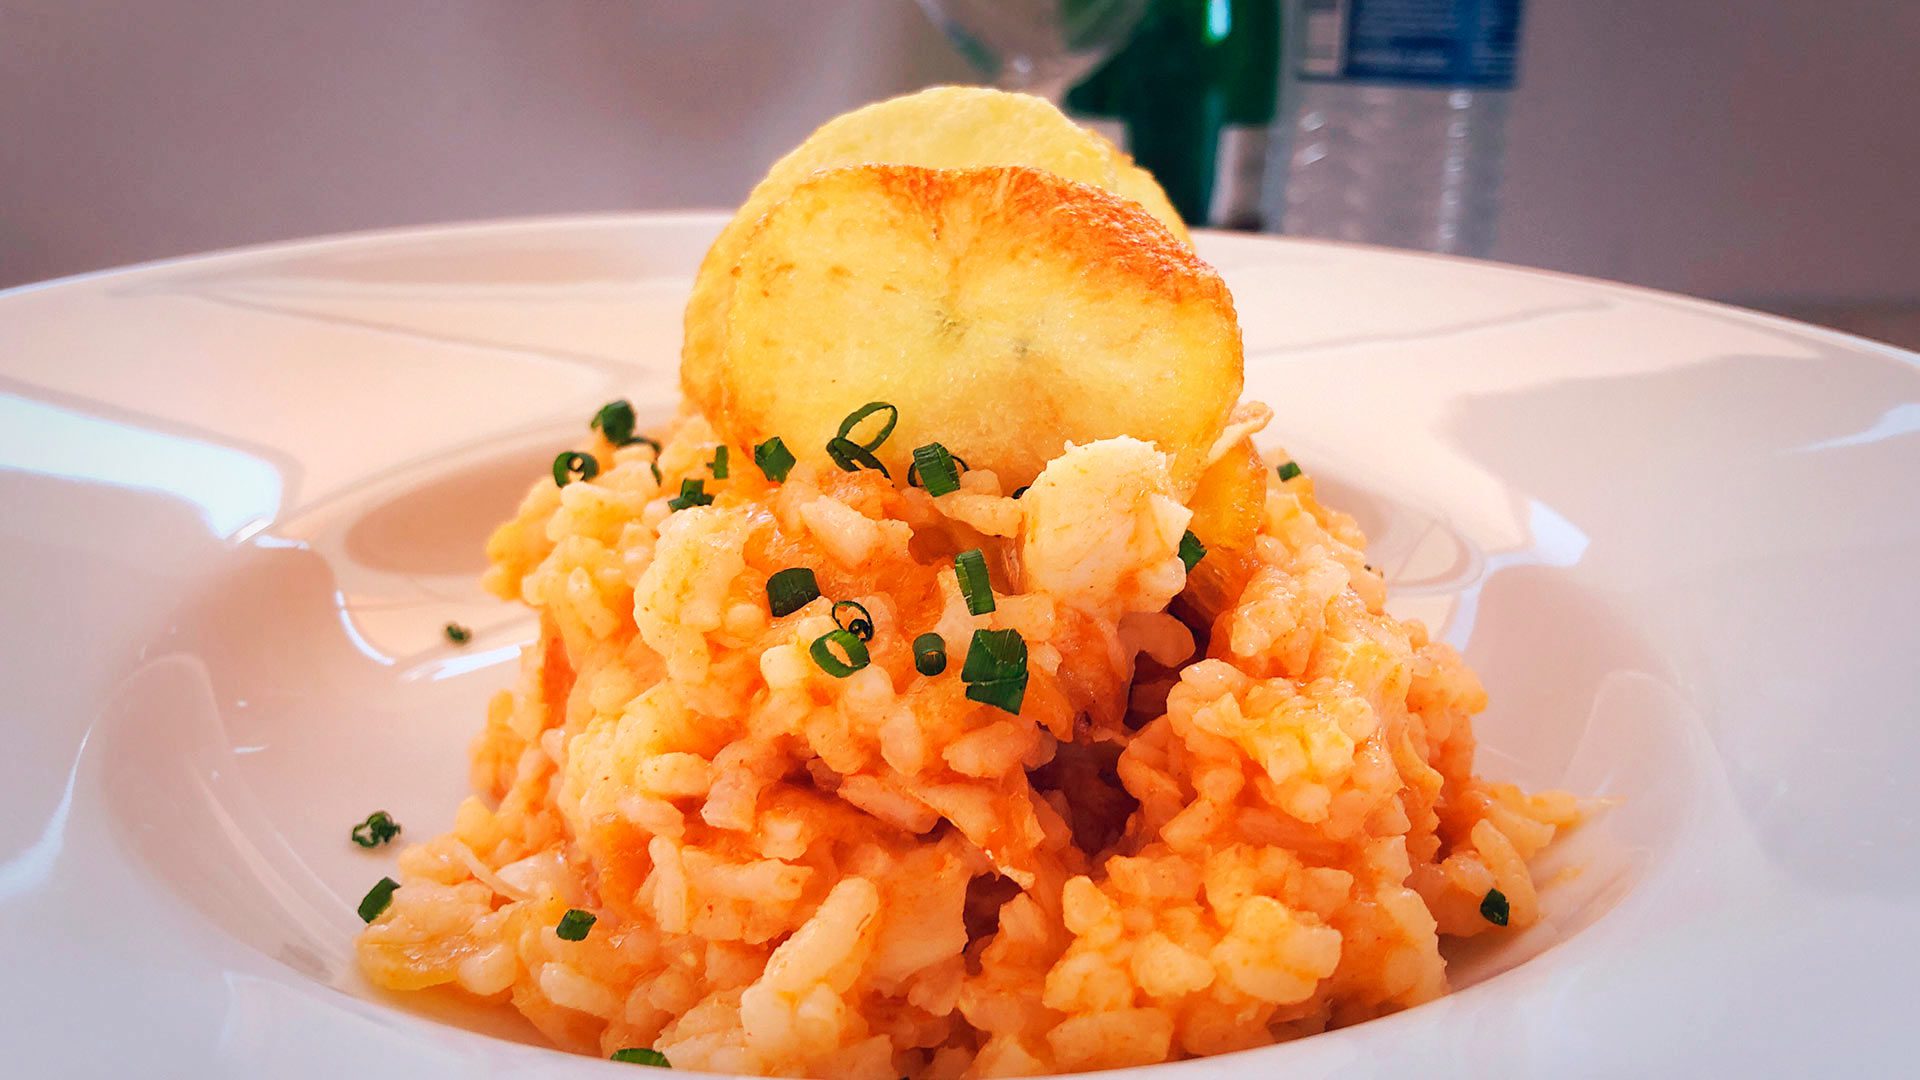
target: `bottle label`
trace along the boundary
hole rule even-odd
[[[1301,79],[1377,82],[1419,86],[1506,89],[1513,87],[1522,0],[1304,0],[1300,31],[1304,41],[1298,71]]]

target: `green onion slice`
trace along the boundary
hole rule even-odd
[[[614,1052],[610,1057],[611,1061],[665,1068],[672,1068],[671,1064],[664,1054],[651,1048],[623,1048]]]
[[[964,461],[954,456],[941,443],[933,442],[917,448],[912,452],[913,462],[909,469],[907,481],[910,486],[923,486],[931,496],[940,496],[959,490],[959,472],[966,467]]]
[[[792,567],[777,572],[769,577],[766,588],[770,612],[776,617],[783,617],[799,610],[821,595],[814,571],[807,567]]]
[[[796,460],[781,438],[775,436],[757,445],[753,452],[755,464],[770,482],[784,482]]]
[[[912,643],[912,648],[916,670],[923,675],[934,676],[941,674],[947,667],[948,661],[944,639],[937,633],[929,632],[917,636]]]
[[[1510,917],[1510,907],[1508,899],[1498,888],[1489,890],[1481,902],[1479,909],[1482,916],[1490,923],[1503,927],[1508,925]]]
[[[1015,499],[1020,499],[1030,489],[1031,485],[1022,485],[1013,491],[1011,497]]]
[[[962,672],[962,680],[969,682],[986,682],[1021,677],[1027,674],[1028,651],[1023,636],[1015,629],[988,630],[981,629],[974,631]]]
[[[824,671],[836,678],[845,678],[870,665],[871,658],[864,642],[854,632],[844,629],[836,629],[815,640],[809,650],[816,664]],[[844,655],[844,660],[833,652],[834,645],[838,647]]]
[[[974,615],[986,614],[994,611],[996,607],[983,552],[978,548],[960,552],[955,559],[955,568],[960,587],[969,612]]]
[[[350,837],[353,842],[361,847],[370,849],[389,842],[402,831],[402,827],[385,811],[376,811],[361,822],[355,825],[351,831]]]
[[[557,936],[564,940],[577,942],[585,939],[597,920],[594,914],[579,909],[568,909],[554,928]]]
[[[470,630],[460,624],[450,622],[444,626],[444,634],[450,642],[459,645],[466,644],[471,638],[472,634]]]
[[[993,706],[1013,715],[1019,715],[1022,707],[1027,680],[1022,678],[1017,680],[1006,680],[991,682],[966,684],[965,696],[970,700]]]
[[[679,495],[669,500],[668,504],[671,509],[676,511],[692,507],[711,505],[714,497],[704,491],[704,480],[696,478],[683,479]]]
[[[389,907],[393,894],[400,884],[390,878],[384,877],[372,887],[359,904],[357,911],[364,923],[371,923]]]
[[[657,456],[663,450],[660,441],[635,432],[636,420],[634,410],[627,399],[617,399],[601,407],[590,423],[590,428],[599,430],[610,443],[617,447],[637,444],[649,446]]]
[[[1194,568],[1204,557],[1207,553],[1206,547],[1192,531],[1188,530],[1183,535],[1178,546],[1178,554],[1187,572],[1191,573]]]
[[[649,462],[653,478],[658,486],[663,483],[663,476],[657,461]]]
[[[1277,467],[1277,474],[1280,480],[1287,481],[1299,476],[1302,472],[1301,467],[1295,462],[1290,460],[1283,463]]]
[[[891,403],[876,401],[862,406],[844,419],[837,432],[837,438],[851,441],[869,451],[876,449],[888,439],[894,430],[899,416],[899,410]],[[879,432],[870,440],[862,442],[853,439],[853,431],[865,418],[884,410],[889,414]]]
[[[1019,713],[1028,681],[1028,649],[1018,630],[975,630],[961,674],[962,681],[966,684],[965,696],[971,700],[994,706],[1014,715]]]
[[[890,479],[890,472],[868,447],[864,447],[844,437],[837,437],[826,443],[826,450],[829,456],[843,471],[854,472],[864,468],[879,472]]]
[[[714,455],[709,464],[710,471],[715,479],[728,479],[729,457],[729,448],[725,445],[720,445],[715,447]]]
[[[556,484],[562,487],[575,480],[587,481],[592,479],[599,473],[599,464],[591,454],[580,452],[570,451],[562,453],[555,458],[552,469],[552,474]]]
[[[870,642],[874,635],[874,626],[869,612],[863,605],[851,600],[842,600],[833,604],[831,611],[836,626],[854,634],[864,642]]]
[[[617,399],[602,406],[590,423],[590,429],[598,429],[610,443],[616,446],[623,446],[633,441],[636,418],[630,402],[625,399]]]

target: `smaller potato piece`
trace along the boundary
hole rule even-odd
[[[1188,504],[1194,515],[1189,527],[1208,549],[1204,558],[1190,572],[1185,589],[1176,600],[1176,609],[1197,629],[1209,628],[1220,614],[1235,603],[1260,564],[1252,555],[1253,540],[1264,512],[1268,470],[1250,436],[1237,443],[1205,470]]]
[[[1261,565],[1251,551],[1242,549],[1210,550],[1189,575],[1185,588],[1173,602],[1173,612],[1198,633],[1206,633],[1221,615],[1236,603]]]
[[[1210,550],[1249,549],[1259,524],[1264,507],[1268,469],[1250,437],[1238,442],[1204,471],[1187,505],[1194,513],[1190,528]]]
[[[1067,445],[1123,435],[1150,441],[1170,456],[1176,492],[1190,493],[1242,387],[1241,346],[1231,298],[1218,276],[1135,202],[1028,167],[937,170],[903,166],[866,166],[820,173],[769,212],[741,257],[722,372],[729,409],[717,420],[735,444],[750,445],[778,434],[796,455],[820,461],[842,418],[868,401],[889,401],[900,409],[898,428],[878,456],[902,477],[914,446],[938,440],[975,468],[992,468],[1010,487],[1028,483]]]

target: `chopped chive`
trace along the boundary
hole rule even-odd
[[[587,481],[593,479],[599,472],[598,462],[591,454],[570,451],[562,453],[555,458],[552,469],[552,474],[556,484],[562,487],[576,480]]]
[[[393,894],[400,884],[390,878],[384,877],[372,887],[359,904],[357,911],[364,923],[371,923],[389,907]]]
[[[355,825],[351,831],[350,837],[353,842],[361,847],[370,849],[389,842],[402,831],[402,827],[386,811],[376,811],[361,822]]]
[[[1287,481],[1301,475],[1303,469],[1295,462],[1290,460],[1277,466],[1277,474],[1280,480]]]
[[[970,700],[993,706],[1013,715],[1020,715],[1028,679],[1021,678],[1016,680],[1003,680],[991,682],[966,684],[965,696]]]
[[[614,1052],[610,1057],[611,1061],[665,1068],[672,1068],[671,1064],[664,1054],[651,1048],[623,1048]]]
[[[657,461],[649,462],[653,478],[658,486],[663,483],[663,476]]]
[[[975,630],[960,677],[966,685],[965,696],[970,700],[994,706],[1014,715],[1019,715],[1028,681],[1028,650],[1024,640],[1017,630]]]
[[[1030,489],[1031,485],[1022,485],[1014,490],[1011,495],[1012,498],[1019,499]]]
[[[1191,573],[1194,568],[1204,557],[1207,553],[1206,547],[1192,531],[1188,530],[1183,535],[1178,546],[1178,554],[1187,572]]]
[[[1495,925],[1504,927],[1509,924],[1510,914],[1510,906],[1507,898],[1498,888],[1489,890],[1481,902],[1479,910],[1484,919]]]
[[[837,432],[837,438],[850,441],[869,451],[876,449],[888,439],[894,430],[899,417],[899,409],[890,403],[875,401],[860,407],[843,420]],[[853,430],[867,417],[883,410],[889,414],[881,429],[871,440],[863,442],[853,439]]]
[[[555,928],[556,935],[563,940],[577,942],[585,939],[597,920],[594,914],[578,909],[568,909],[558,922]]]
[[[1027,671],[1028,650],[1024,639],[1016,629],[990,630],[982,629],[974,631],[962,672],[962,679],[969,682],[985,682],[1025,676]]]
[[[784,482],[796,460],[781,438],[775,436],[757,445],[753,452],[755,464],[770,482]]]
[[[809,651],[816,664],[824,671],[836,678],[845,678],[868,666],[871,661],[870,655],[864,643],[855,633],[844,629],[836,629],[815,640]],[[838,646],[844,655],[845,659],[835,655],[831,646]]]
[[[602,406],[590,423],[590,429],[598,429],[613,446],[622,446],[632,442],[636,420],[634,410],[627,399],[617,399]]]
[[[840,629],[851,632],[865,642],[870,642],[874,635],[874,626],[869,612],[863,605],[851,600],[837,601],[832,607],[831,614],[835,623]],[[848,613],[843,620],[842,610],[848,608]]]
[[[676,511],[693,507],[710,505],[713,501],[713,496],[704,491],[704,480],[696,478],[683,479],[679,495],[669,500],[668,504],[671,509]]]
[[[993,612],[996,607],[983,552],[976,548],[961,552],[955,558],[955,570],[966,605],[971,614],[980,615]]]
[[[715,479],[728,479],[729,455],[729,448],[723,444],[715,447],[714,455],[709,464],[710,471]]]
[[[451,643],[458,645],[464,645],[471,640],[472,632],[461,624],[449,622],[444,628],[444,634]]]
[[[829,456],[843,471],[854,472],[864,468],[879,472],[890,479],[890,472],[871,450],[843,437],[837,437],[826,443],[826,450]]]
[[[657,456],[662,450],[662,444],[657,440],[635,432],[636,420],[634,410],[627,399],[617,399],[601,407],[590,423],[590,429],[599,430],[609,443],[617,447],[637,444],[649,446]]]
[[[768,578],[766,589],[771,614],[776,617],[783,617],[801,609],[820,595],[817,579],[813,570],[807,567],[792,567],[777,572]]]
[[[916,670],[924,676],[937,676],[946,670],[948,662],[944,639],[937,633],[929,632],[917,636],[912,644]]]
[[[959,472],[965,463],[954,456],[941,443],[933,442],[913,450],[913,463],[908,472],[907,481],[910,486],[923,486],[931,496],[940,496],[959,490]]]

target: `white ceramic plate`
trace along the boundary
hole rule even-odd
[[[264,248],[75,279],[0,295],[0,668],[7,736],[0,771],[0,1037],[11,1075],[343,1076],[610,1075],[615,1066],[545,1050],[513,1020],[446,999],[386,1001],[351,965],[356,901],[393,861],[345,842],[350,823],[385,807],[418,839],[446,828],[465,783],[465,748],[531,623],[478,590],[482,538],[605,399],[626,395],[656,418],[673,410],[680,302],[716,216],[541,221],[404,232]],[[1276,407],[1271,432],[1367,527],[1401,613],[1420,615],[1463,649],[1494,695],[1480,726],[1483,772],[1620,800],[1549,855],[1545,924],[1501,948],[1456,955],[1454,996],[1386,1019],[1279,1047],[1153,1070],[1162,1076],[1799,1074],[1902,1071],[1920,943],[1920,827],[1912,781],[1920,746],[1920,357],[1860,340],[1681,298],[1497,266],[1258,238],[1203,236],[1201,246],[1234,286],[1246,332],[1249,394]],[[443,641],[448,620],[477,629],[464,650]]]

